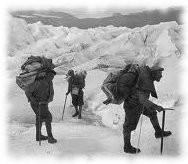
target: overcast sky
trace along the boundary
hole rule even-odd
[[[90,10],[86,8],[79,8],[71,9],[65,8],[63,9],[58,9],[54,11],[60,11],[68,13],[79,18],[93,18],[108,17],[112,15],[114,14],[112,13],[120,13],[124,15],[131,13],[137,12],[145,10],[144,8],[138,8],[140,9],[136,8],[135,9],[125,8],[124,9],[118,8],[105,8],[107,9],[103,8],[104,9],[98,8]]]

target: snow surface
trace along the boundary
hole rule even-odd
[[[140,28],[131,29],[124,27],[118,27],[108,26],[84,30],[76,28],[59,27],[55,27],[48,25],[44,25],[40,22],[33,24],[28,24],[21,19],[15,18],[10,18],[10,30],[7,63],[9,93],[7,94],[10,104],[10,109],[8,115],[8,119],[9,125],[8,129],[9,139],[9,148],[12,154],[23,156],[26,155],[54,155],[62,157],[72,155],[111,155],[130,156],[124,154],[122,149],[123,145],[122,130],[122,126],[125,116],[122,105],[107,105],[101,104],[106,98],[100,87],[108,72],[122,68],[126,65],[127,61],[134,61],[135,63],[153,65],[156,61],[160,60],[162,65],[165,69],[161,82],[156,84],[159,100],[151,99],[163,107],[173,107],[177,110],[168,112],[167,111],[166,128],[172,131],[174,134],[165,140],[164,154],[167,155],[175,156],[180,154],[179,132],[180,120],[183,112],[181,109],[181,95],[179,92],[179,78],[181,71],[179,64],[180,59],[183,54],[182,35],[182,27],[175,22],[166,22],[155,25],[150,25]],[[15,84],[15,76],[19,73],[21,64],[31,55],[43,55],[53,59],[53,61],[58,67],[56,68],[57,74],[54,79],[54,87],[55,91],[54,100],[49,106],[53,116],[53,132],[59,143],[54,145],[50,145],[43,141],[41,147],[34,141],[35,131],[34,125],[35,121],[35,117],[28,103],[23,91]],[[86,86],[84,90],[84,95],[85,103],[83,111],[83,120],[73,119],[71,116],[74,112],[70,96],[68,96],[64,118],[64,121],[61,120],[63,106],[67,89],[67,83],[65,79],[65,75],[70,68],[78,71],[83,70],[87,70],[88,74],[86,78]],[[144,116],[142,134],[140,147],[142,151],[141,155],[159,155],[160,149],[160,140],[156,140],[153,135],[154,132],[148,119]],[[132,138],[133,146],[137,144],[139,125],[137,129],[134,133]],[[159,119],[161,120],[161,113],[159,113]]]

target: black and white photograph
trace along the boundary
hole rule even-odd
[[[62,163],[108,163],[117,162],[121,163],[132,162],[144,159],[154,159],[159,162],[167,160],[177,163],[176,159],[180,159],[185,155],[187,138],[185,120],[188,113],[186,106],[186,65],[186,45],[185,41],[186,21],[186,6],[180,3],[167,3],[160,1],[160,5],[149,5],[145,1],[132,5],[132,2],[121,3],[117,1],[112,3],[96,2],[96,6],[80,1],[71,6],[64,3],[41,2],[37,5],[28,5],[21,0],[18,5],[14,0],[15,5],[10,5],[3,10],[4,21],[1,33],[5,35],[5,42],[3,39],[2,63],[3,76],[6,80],[2,86],[2,98],[4,102],[1,109],[6,114],[2,115],[4,141],[4,146],[7,162],[20,162],[26,158],[25,162],[39,162],[46,163],[46,159],[51,159],[50,163],[57,160]]]

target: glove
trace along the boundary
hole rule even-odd
[[[65,94],[68,95],[70,93],[68,92]]]
[[[156,109],[158,112],[164,111],[164,108],[161,106],[157,106]]]

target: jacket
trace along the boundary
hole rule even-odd
[[[25,93],[27,97],[29,102],[32,101],[39,102],[37,103],[42,102],[48,103],[52,101],[53,101],[54,94],[53,83],[52,81],[55,75],[52,73],[46,73],[46,76],[42,78],[37,78],[34,83],[33,83],[26,88]]]
[[[143,105],[147,108],[154,108],[154,109],[158,108],[158,105],[149,100],[150,94],[153,97],[157,98],[157,95],[154,84],[154,79],[152,77],[151,73],[151,69],[147,66],[142,66],[144,67],[140,67],[140,71],[138,79],[136,86],[132,89],[132,92],[130,96],[128,101],[136,105],[142,104]]]
[[[79,92],[85,87],[85,79],[82,77],[78,75],[73,75],[75,76],[71,76],[68,80],[68,93],[70,93],[71,92],[73,87],[75,87],[79,88],[80,91]]]

